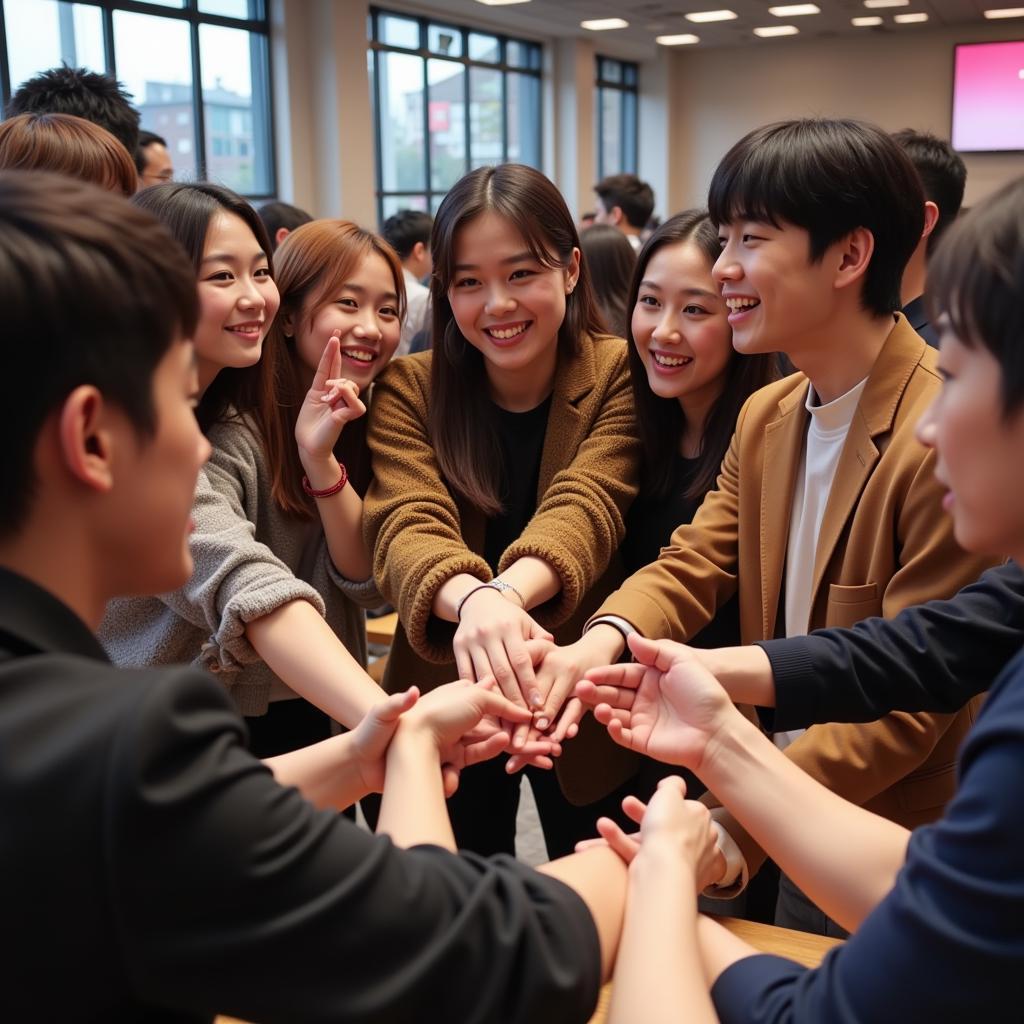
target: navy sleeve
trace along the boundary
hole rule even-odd
[[[488,859],[426,847],[403,851],[331,812],[317,811],[293,789],[277,786],[268,770],[243,749],[244,728],[219,686],[201,675],[184,671],[161,675],[111,750],[105,814],[111,898],[131,981],[140,999],[176,1009],[225,1013],[245,1019],[294,1024],[347,1020],[396,1023],[423,1019],[490,1022],[587,1021],[596,1005],[600,984],[600,951],[595,927],[583,901],[568,887],[505,858]]]
[[[770,730],[789,730],[826,722],[870,722],[894,710],[955,712],[971,698],[987,689],[1024,642],[1024,571],[1014,562],[986,571],[977,582],[962,589],[954,597],[905,609],[892,619],[870,618],[850,628],[817,630],[808,636],[759,642],[770,660],[776,688],[776,708],[762,710],[762,721]]]
[[[713,992],[724,1024],[904,1024],[909,1021],[926,1021],[930,1024],[963,1024],[970,1021],[1016,1021],[1022,1018],[1021,979],[1024,974],[1024,696],[1024,655],[1017,655],[997,682],[962,753],[960,787],[942,820],[913,832],[904,866],[893,889],[844,946],[831,950],[818,970],[782,969],[780,961],[757,957],[739,962],[720,975]]]

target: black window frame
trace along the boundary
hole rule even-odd
[[[114,11],[122,11],[183,21],[189,23],[192,72],[192,106],[196,149],[196,180],[206,180],[207,170],[205,110],[203,101],[199,31],[201,24],[243,30],[264,37],[263,45],[250,47],[253,87],[254,125],[263,117],[266,128],[269,187],[267,191],[245,193],[246,198],[258,200],[275,198],[277,191],[277,151],[272,99],[273,83],[269,5],[274,0],[246,0],[257,17],[239,18],[199,11],[199,0],[184,0],[183,7],[173,7],[141,0],[68,0],[83,6],[99,8],[102,14],[105,72],[117,78],[113,21]],[[5,111],[12,94],[7,43],[5,0],[0,0],[0,97]],[[263,90],[254,87],[259,80],[266,84]]]
[[[639,88],[640,64],[597,54],[595,68],[595,125],[597,176],[599,180],[617,173],[637,173],[639,154]],[[627,131],[625,116],[619,119],[619,166],[613,169],[605,167],[605,158],[603,104],[604,92],[608,90],[631,96],[633,101],[633,123],[631,132]],[[609,75],[610,68],[617,68],[617,76]]]
[[[520,74],[536,78],[539,98],[537,132],[538,164],[543,164],[543,47],[541,43],[477,26],[464,25],[446,19],[440,15],[434,17],[374,6],[369,11],[368,49],[372,62],[372,90],[371,103],[374,115],[375,193],[378,222],[382,224],[384,202],[388,199],[425,197],[428,213],[433,210],[435,198],[442,198],[448,190],[432,188],[428,67],[429,59],[439,59],[464,65],[463,97],[466,111],[464,130],[465,165],[468,171],[472,161],[470,105],[470,68],[478,68],[499,72],[501,77],[502,123],[502,163],[507,162],[509,138],[507,107],[509,73]],[[383,52],[421,57],[422,61],[424,160],[424,188],[416,190],[384,190],[383,185],[383,167],[380,83],[380,57]],[[418,24],[419,47],[410,48],[379,41],[379,19],[388,15]],[[443,54],[429,48],[429,30],[431,26],[458,33],[461,41],[459,57]],[[499,53],[497,62],[469,58],[469,38],[471,34],[491,36],[498,40]],[[527,64],[509,64],[507,60],[509,43],[521,46],[529,57]]]

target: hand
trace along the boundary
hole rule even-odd
[[[493,675],[506,698],[523,708],[538,708],[543,702],[543,695],[537,687],[534,666],[535,655],[528,643],[532,640],[552,640],[552,635],[538,625],[527,612],[493,588],[482,588],[463,603],[453,645],[457,669],[463,678],[480,680]],[[516,731],[515,741],[525,742],[526,730]]]
[[[322,462],[333,457],[334,447],[345,424],[364,415],[366,410],[365,404],[358,398],[359,390],[355,383],[341,377],[342,369],[339,331],[331,335],[326,345],[312,383],[300,408],[295,427],[295,438],[303,464]]]
[[[361,777],[367,790],[371,792],[382,792],[384,784],[386,752],[402,715],[415,705],[419,697],[419,691],[415,686],[403,692],[393,695],[371,708],[349,735],[352,742],[352,751]]]
[[[718,682],[693,656],[685,646],[667,641],[651,641],[634,634],[629,639],[629,647],[637,660],[636,664],[608,666],[588,671],[585,679],[576,687],[576,694],[584,703],[594,707],[595,718],[607,727],[610,735],[620,745],[665,762],[687,766],[698,773],[709,744],[729,717],[738,714],[728,696]]]

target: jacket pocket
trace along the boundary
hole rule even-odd
[[[826,627],[850,627],[860,620],[882,613],[877,583],[851,586],[830,584],[829,588],[826,613]]]

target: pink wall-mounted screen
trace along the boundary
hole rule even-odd
[[[958,151],[1005,151],[1024,150],[1024,42],[999,42],[955,46],[955,58],[952,126],[952,145]]]

